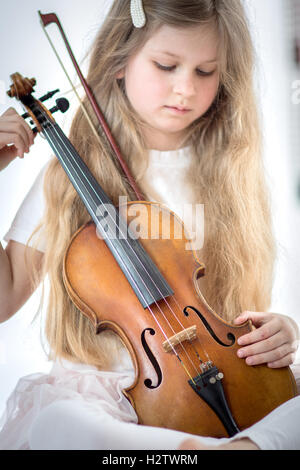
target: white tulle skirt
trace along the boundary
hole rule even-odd
[[[137,423],[138,419],[132,406],[121,391],[134,381],[134,369],[113,372],[99,371],[95,368],[87,365],[75,364],[65,361],[61,361],[55,364],[49,374],[38,373],[22,377],[7,401],[6,408],[0,422],[0,449],[14,449],[25,450],[30,448],[28,441],[32,426],[42,410],[57,401],[68,400],[75,401],[79,404],[92,405],[94,410],[108,413],[113,417],[124,422]]]
[[[91,366],[61,361],[54,364],[50,374],[33,374],[21,378],[8,400],[6,408],[0,422],[0,450],[7,450],[45,450],[118,449],[177,449],[179,444],[189,435],[176,431],[139,425],[137,416],[132,406],[121,391],[130,386],[134,380],[134,371],[131,364],[111,372],[99,371]],[[248,437],[262,449],[271,450],[300,450],[300,435],[299,431],[300,415],[300,395],[282,405],[257,423],[230,439],[220,439],[197,437],[203,444],[218,445],[243,437]],[[299,390],[300,365],[293,367]]]

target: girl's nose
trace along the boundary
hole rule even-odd
[[[175,81],[173,89],[174,93],[182,95],[186,97],[190,97],[194,95],[195,93],[195,87],[194,78],[190,76],[192,75],[186,73],[186,74],[177,75],[177,77],[175,77]]]

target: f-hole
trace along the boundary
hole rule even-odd
[[[150,389],[154,389],[159,387],[162,381],[162,373],[161,369],[146,340],[146,332],[149,332],[152,336],[155,335],[155,330],[151,328],[147,328],[142,332],[141,337],[141,341],[144,349],[149,359],[152,364],[157,376],[157,384],[153,386],[153,381],[149,378],[145,379],[144,383],[146,387]]]
[[[235,342],[235,336],[231,333],[227,333],[227,337],[230,342],[229,344],[226,344],[221,341],[217,336],[203,315],[195,308],[191,306],[186,306],[183,311],[186,316],[189,316],[189,311],[188,313],[187,309],[192,309],[199,317],[206,328],[210,334],[214,339],[214,340],[222,346],[227,347],[231,347]]]

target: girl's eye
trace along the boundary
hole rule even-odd
[[[154,62],[158,69],[159,68],[161,70],[170,72],[174,70],[175,70],[176,66],[165,66],[156,62]],[[202,76],[209,76],[213,75],[215,71],[207,72],[205,72],[199,69],[196,70],[197,75]]]
[[[215,71],[207,72],[202,71],[198,69],[197,68],[197,73],[198,75],[206,77],[211,76],[213,75]]]
[[[156,62],[154,62],[157,67],[158,68],[165,71],[170,71],[174,70],[176,66],[165,66]]]

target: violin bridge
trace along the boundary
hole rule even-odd
[[[196,325],[193,326],[183,330],[171,337],[163,343],[163,348],[165,352],[171,352],[174,347],[179,344],[185,341],[190,341],[196,339],[197,333],[197,329]]]

